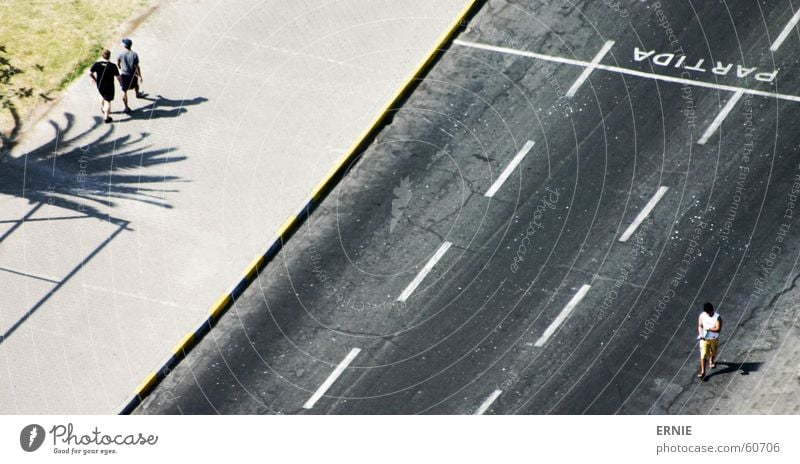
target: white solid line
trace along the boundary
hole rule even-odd
[[[445,241],[439,248],[422,269],[405,289],[398,298],[397,301],[403,302],[406,301],[411,294],[427,275],[446,252],[453,243]]]
[[[778,50],[778,49],[792,31],[797,24],[800,19],[800,9],[799,9],[790,20],[781,33],[775,41],[770,48],[770,51],[774,52]]]
[[[607,41],[593,59],[588,67],[587,66],[565,95],[570,98],[575,95],[582,84],[589,76],[596,66],[608,52],[614,44],[614,41]]]
[[[341,361],[325,381],[308,400],[303,406],[304,409],[311,409],[314,405],[324,394],[360,352],[360,348],[353,348],[348,354],[343,361]]]
[[[705,88],[735,92],[741,91],[746,94],[767,97],[771,97],[789,101],[800,102],[800,96],[763,91],[728,85],[717,84],[694,80],[674,77],[645,72],[610,65],[596,64],[593,68],[632,76],[688,85]],[[463,46],[538,59],[552,62],[582,66],[591,66],[591,63],[584,61],[558,57],[513,49],[464,41],[456,39],[453,43]]]
[[[490,198],[495,194],[517,166],[527,154],[534,145],[535,142],[528,140],[522,148],[511,161],[510,163],[487,191],[484,195]]]
[[[500,395],[503,391],[497,388],[480,406],[474,413],[473,415],[483,415]]]
[[[726,104],[701,137],[697,143],[701,145],[705,144],[717,129],[743,95],[743,91],[737,91]]]
[[[649,201],[622,235],[619,239],[620,242],[625,242],[630,238],[641,223],[650,213],[669,188],[665,186],[661,186],[655,194]]]
[[[576,307],[590,289],[591,285],[584,284],[561,311],[561,312],[535,343],[534,345],[538,347],[542,347],[569,315],[572,310]]]

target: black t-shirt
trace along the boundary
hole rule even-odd
[[[98,90],[102,91],[114,90],[114,85],[115,77],[120,74],[116,65],[108,61],[98,61],[91,67],[90,72],[96,75]]]

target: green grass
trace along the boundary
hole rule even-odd
[[[22,69],[22,73],[14,77],[12,83],[14,87],[28,87],[33,89],[33,97],[14,100],[16,106],[23,118],[49,98],[54,98],[96,60],[104,46],[119,39],[115,34],[120,24],[130,17],[134,11],[148,4],[150,0],[0,0],[0,45],[5,46],[6,56],[14,66]],[[10,130],[11,118],[6,114],[0,114],[0,131]]]

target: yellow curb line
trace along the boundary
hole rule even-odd
[[[409,92],[428,70],[429,66],[454,35],[465,19],[483,0],[469,0],[434,46],[406,80],[395,92],[393,96],[381,109],[368,128],[364,130],[356,140],[311,192],[311,196],[299,213],[289,217],[279,229],[274,243],[269,247],[267,252],[257,256],[245,270],[244,277],[234,286],[232,290],[218,299],[208,311],[208,317],[194,330],[185,335],[173,348],[173,355],[155,372],[151,372],[136,389],[132,398],[128,400],[121,410],[120,414],[130,414],[154,388],[157,382],[161,380],[219,319],[227,308],[231,306],[238,295],[237,290],[243,291],[255,278],[271,257],[273,250],[279,249],[307,215],[309,208],[330,190],[347,167],[382,127],[384,122],[398,103],[408,96]]]

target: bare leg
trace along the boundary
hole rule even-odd
[[[128,105],[128,100],[127,91],[123,91],[122,99],[124,104],[125,110],[126,111],[130,111],[130,109]]]
[[[700,361],[700,369],[698,375],[699,379],[700,378],[704,377],[705,373],[705,365],[706,353],[701,344]],[[703,341],[700,342],[703,343]]]
[[[106,122],[110,122],[111,118],[110,117],[111,106],[111,102],[103,101],[103,104],[102,104],[104,116]]]

